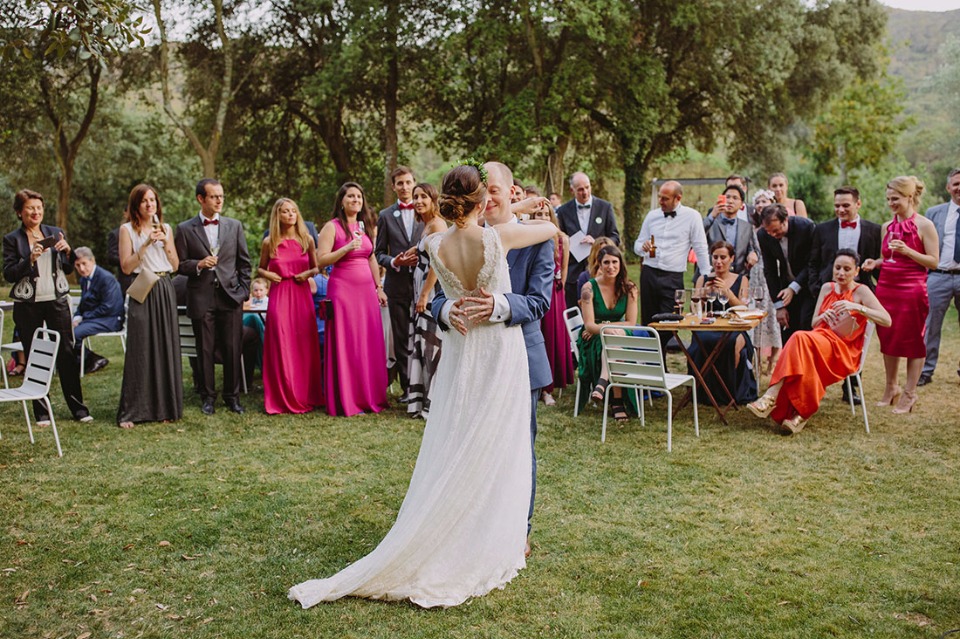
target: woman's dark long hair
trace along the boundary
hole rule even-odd
[[[597,256],[597,266],[599,273],[604,257],[609,256],[615,257],[619,260],[620,266],[614,282],[614,289],[617,301],[626,296],[635,289],[636,285],[627,278],[626,266],[621,253],[616,246],[612,245],[602,247]]]
[[[345,182],[339,189],[335,198],[334,209],[332,218],[339,220],[345,233],[350,236],[347,218],[343,205],[343,200],[349,188],[355,188],[360,191],[362,199],[362,206],[357,215],[357,223],[362,222],[364,226],[364,231],[373,243],[376,221],[371,210],[368,207],[364,191],[361,185],[355,182]]]

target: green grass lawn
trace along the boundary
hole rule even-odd
[[[665,452],[665,401],[648,410],[645,429],[636,420],[612,427],[605,444],[600,444],[600,413],[593,407],[575,421],[569,391],[555,408],[540,408],[538,501],[534,527],[534,552],[524,572],[504,589],[454,609],[423,611],[412,606],[349,599],[303,611],[285,596],[290,585],[330,574],[373,549],[395,518],[415,461],[423,426],[395,408],[379,416],[332,419],[323,414],[272,418],[262,414],[260,393],[243,397],[248,413],[238,418],[220,408],[214,417],[202,416],[197,398],[187,390],[185,419],[175,425],[149,424],[124,432],[114,426],[123,364],[116,339],[100,342],[112,364],[84,380],[85,396],[97,421],[87,426],[71,422],[57,386],[52,397],[65,453],[58,459],[47,429],[30,445],[19,405],[0,406],[0,513],[0,638],[207,637],[797,637],[937,637],[960,624],[960,464],[957,432],[960,385],[953,371],[960,354],[956,315],[948,316],[940,371],[912,414],[898,417],[870,403],[871,435],[832,389],[807,429],[793,438],[780,437],[743,409],[725,426],[701,406],[701,438],[694,438],[689,408],[675,419],[674,453]],[[883,368],[875,341],[864,384],[868,402],[880,397]]]

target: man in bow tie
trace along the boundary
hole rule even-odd
[[[197,343],[202,405],[203,414],[213,415],[216,396],[214,365],[216,352],[221,354],[223,366],[223,400],[228,409],[237,414],[245,412],[239,402],[242,343],[242,304],[249,297],[251,264],[241,221],[221,216],[224,202],[224,190],[219,181],[208,178],[197,183],[196,197],[201,209],[199,214],[178,225],[174,239],[180,261],[178,272],[187,276],[187,315],[192,321]]]
[[[689,252],[693,248],[698,264],[705,265],[704,273],[712,272],[702,215],[694,209],[681,204],[683,192],[682,185],[676,181],[668,181],[661,186],[658,193],[659,208],[650,211],[645,217],[638,237],[634,245],[634,252],[644,258],[640,276],[640,315],[642,324],[649,324],[657,313],[672,312],[675,304],[675,291],[684,288],[684,280]],[[670,333],[661,333],[662,346],[670,337]],[[651,256],[653,246],[655,255]]]
[[[374,251],[377,262],[385,269],[384,287],[389,315],[394,357],[394,371],[400,381],[402,391],[401,402],[407,402],[409,385],[408,366],[410,354],[408,333],[413,314],[413,273],[418,261],[416,247],[423,233],[424,223],[416,220],[413,208],[413,192],[416,182],[412,169],[399,165],[390,175],[392,187],[398,198],[397,202],[379,212],[376,243]]]
[[[592,245],[600,236],[610,238],[617,246],[621,242],[613,208],[611,203],[592,195],[592,190],[589,177],[584,172],[577,172],[570,178],[570,187],[574,198],[555,209],[560,229],[578,244]],[[587,259],[577,260],[571,251],[565,290],[567,308],[577,306],[580,292],[577,286],[577,280],[587,265]]]
[[[718,241],[725,241],[734,246],[735,251],[731,271],[740,274],[750,274],[750,269],[759,261],[759,249],[752,223],[747,219],[743,204],[745,196],[743,189],[738,184],[729,184],[724,191],[725,201],[714,207],[717,222],[711,223],[714,219],[710,213],[703,220],[708,246]]]
[[[878,275],[877,270],[869,268],[872,264],[862,264],[866,259],[879,260],[881,253],[881,229],[880,225],[861,218],[859,214],[861,203],[859,191],[851,186],[842,186],[834,191],[834,205],[835,219],[820,223],[815,228],[811,248],[809,272],[810,276],[809,285],[812,298],[816,300],[823,284],[833,280],[833,266],[837,251],[842,248],[852,249],[860,255],[861,266],[857,281],[874,289]],[[859,404],[861,400],[855,377],[851,377],[854,390],[854,403]],[[843,383],[843,399],[848,402],[847,385]]]

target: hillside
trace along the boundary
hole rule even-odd
[[[925,82],[937,69],[942,62],[939,55],[939,48],[948,36],[960,34],[960,9],[947,12],[929,12],[888,9],[888,42],[891,55],[890,70],[892,74],[902,79],[909,92],[922,88]]]

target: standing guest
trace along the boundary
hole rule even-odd
[[[725,179],[724,188],[724,194],[729,186],[737,186],[742,194],[740,207],[736,212],[737,218],[742,220],[749,221],[755,216],[755,204],[747,204],[746,197],[748,190],[747,178],[736,174],[732,174]],[[705,228],[708,232],[714,222],[721,215],[722,210],[716,206],[708,210],[707,214],[704,219],[704,224]]]
[[[566,275],[568,271],[569,253],[569,239],[559,228],[559,223],[553,210],[548,204],[544,204],[532,214],[532,219],[550,221],[557,227],[557,234],[554,238],[554,270],[553,291],[550,306],[541,321],[541,328],[553,377],[552,383],[544,387],[541,392],[541,400],[548,406],[556,405],[552,393],[556,388],[562,389],[574,382],[574,368],[569,334],[564,320]],[[592,246],[600,245],[599,241]]]
[[[13,319],[19,331],[24,353],[29,354],[35,330],[43,325],[61,335],[57,356],[57,367],[64,398],[75,420],[86,423],[93,420],[83,402],[78,362],[76,358],[68,297],[69,286],[65,276],[73,272],[75,257],[60,228],[43,224],[44,210],[43,195],[25,188],[15,194],[13,208],[21,223],[20,227],[3,237],[4,278],[13,285],[9,295],[14,298]],[[38,426],[50,425],[50,418],[45,407],[40,401],[34,401],[34,414]]]
[[[387,370],[379,363],[385,361],[385,355],[380,307],[387,307],[388,299],[380,282],[377,261],[374,255],[372,214],[367,207],[362,186],[353,182],[346,182],[339,189],[335,199],[333,217],[321,228],[317,262],[322,267],[333,265],[328,286],[328,296],[333,317],[327,317],[324,371],[324,389],[327,411],[331,415],[350,416],[362,413],[379,412],[387,407]],[[395,221],[379,227],[389,233],[406,233],[405,229],[397,230]],[[394,267],[387,266],[388,279]],[[409,315],[409,301],[404,312]],[[412,299],[412,279],[409,293]],[[402,288],[406,281],[396,284]]]
[[[413,197],[416,218],[424,227],[422,235],[415,249],[418,256],[418,263],[414,273],[414,285],[413,296],[415,300],[410,328],[409,343],[410,356],[408,373],[409,387],[407,413],[413,417],[427,418],[429,411],[429,390],[440,359],[442,338],[431,310],[437,282],[437,275],[431,267],[426,249],[426,241],[429,236],[447,230],[447,225],[439,215],[438,194],[432,184],[420,183],[414,188]]]
[[[927,269],[937,269],[939,262],[939,241],[935,224],[928,219],[917,214],[925,184],[913,176],[899,176],[887,184],[886,195],[887,205],[895,216],[882,226],[882,267],[876,291],[877,297],[890,314],[893,324],[889,327],[877,327],[886,376],[886,389],[878,406],[895,405],[894,414],[903,414],[911,411],[917,400],[916,390],[926,353],[924,335],[929,306],[927,287]],[[902,390],[898,384],[898,371],[901,358],[907,358],[905,385]],[[879,260],[871,260],[863,266],[873,268],[880,266]]]
[[[714,219],[709,215],[703,220],[707,241],[711,245],[717,242],[726,242],[734,247],[734,259],[730,269],[735,273],[746,274],[759,262],[759,248],[754,229],[747,216],[744,201],[745,196],[743,191],[737,184],[725,187],[723,201],[713,208],[719,216],[717,223],[708,225],[707,220]]]
[[[754,300],[758,308],[762,307],[766,314],[754,332],[754,340],[760,351],[760,356],[766,359],[766,363],[762,370],[762,374],[769,375],[772,371],[783,343],[781,333],[777,322],[774,302],[767,285],[762,250],[755,269],[757,274],[752,281],[752,287],[760,289],[761,301]],[[773,203],[773,192],[762,189],[753,194],[754,209],[750,219],[755,231],[761,227],[762,222],[761,218],[762,210],[767,206]]]
[[[762,209],[774,202],[774,196],[773,192],[765,189],[761,189],[756,192],[753,197],[753,213],[749,217],[755,228],[759,228],[762,224],[761,215]]]
[[[413,302],[413,271],[418,259],[416,253],[410,251],[422,234],[424,226],[415,219],[413,199],[413,190],[416,183],[412,170],[405,166],[399,166],[390,173],[392,187],[399,200],[395,203],[379,212],[375,237],[375,259],[386,271],[382,289],[386,295],[394,353],[395,371],[399,379],[402,392],[400,401],[405,404],[409,399],[408,361],[410,356],[408,339],[411,316],[410,309]],[[366,234],[374,233],[368,218]],[[344,231],[344,238],[353,233]],[[335,238],[332,229],[329,240]]]
[[[525,186],[523,192],[525,197],[528,198],[534,197],[538,198],[542,197],[539,189],[535,186],[529,185],[530,186]]]
[[[321,367],[323,366],[325,347],[326,305],[328,294],[329,275],[330,271],[329,267],[323,267],[312,280],[311,289],[315,310],[319,343],[320,347]]]
[[[787,211],[790,216],[808,217],[806,208],[804,202],[799,199],[789,198],[787,194],[788,190],[788,181],[785,174],[779,172],[771,175],[768,179],[768,189],[774,193],[774,203],[781,204]]]
[[[772,204],[765,207],[761,215],[762,229],[757,233],[764,264],[764,274],[770,294],[774,299],[777,322],[781,328],[784,343],[796,330],[810,330],[813,311],[813,299],[808,286],[810,274],[809,262],[815,225],[811,220],[798,216],[789,216],[783,204]]]
[[[824,283],[831,281],[834,258],[839,248],[847,248],[856,251],[861,260],[875,260],[880,257],[880,225],[861,218],[859,214],[861,203],[859,191],[851,186],[844,186],[834,190],[834,206],[835,218],[819,224],[815,228],[810,257],[810,275],[809,286],[812,294],[817,294]],[[857,280],[873,289],[875,284],[871,276],[876,276],[877,271],[861,267]],[[853,401],[857,404],[861,402],[857,377],[851,377],[851,383],[854,393]],[[847,384],[843,384],[843,401],[849,401]]]
[[[602,248],[599,254],[597,275],[586,283],[581,291],[580,306],[583,314],[584,324],[577,340],[580,357],[578,365],[578,375],[581,381],[581,396],[575,400],[583,405],[587,391],[594,401],[602,402],[609,382],[607,364],[603,357],[602,343],[599,334],[605,325],[622,325],[631,326],[636,324],[638,295],[637,286],[629,280],[619,249],[615,245]],[[613,387],[610,410],[617,422],[628,419],[624,398],[624,388]],[[635,413],[637,408],[632,393],[626,399]],[[615,334],[624,334],[623,330],[617,329]]]
[[[82,344],[86,338],[101,333],[121,331],[124,319],[124,298],[117,280],[109,271],[97,266],[93,252],[87,247],[78,247],[74,252],[76,256],[75,265],[81,288],[81,297],[73,318],[75,344]],[[103,368],[109,363],[107,359],[87,349],[85,355],[84,370],[88,373],[93,373]]]
[[[130,221],[122,225],[119,238],[119,252],[122,271],[127,274],[139,274],[145,269],[160,276],[142,303],[130,298],[127,316],[127,343],[117,420],[119,428],[130,429],[137,423],[179,420],[183,415],[182,372],[176,292],[170,276],[181,265],[175,246],[171,227],[163,222],[162,204],[155,189],[148,184],[139,184],[131,191],[128,202]]]
[[[692,248],[699,264],[710,265],[707,241],[700,212],[681,204],[683,191],[680,182],[668,181],[661,186],[658,193],[659,208],[648,213],[644,219],[639,235],[634,244],[634,252],[645,258],[640,273],[640,309],[641,323],[646,325],[653,321],[653,316],[660,313],[673,311],[675,303],[675,290],[684,288],[684,277],[687,267],[687,258]],[[664,352],[669,333],[663,332],[660,336]]]
[[[551,205],[555,210],[562,205],[562,200],[559,194],[555,192],[551,192],[548,197]]]
[[[860,363],[867,321],[873,321],[879,326],[890,326],[891,318],[869,287],[856,282],[859,258],[853,249],[838,249],[835,257],[833,281],[822,285],[817,302],[818,312],[814,319],[812,330],[795,332],[784,346],[782,354],[773,372],[770,385],[764,395],[747,406],[755,415],[762,418],[769,416],[780,425],[782,434],[788,435],[798,433],[818,409],[827,387],[856,372]]]
[[[583,285],[590,279],[596,276],[598,267],[598,258],[600,250],[605,246],[614,246],[613,241],[605,237],[600,237],[591,245],[591,249],[586,261],[587,263],[586,269],[578,276],[577,285],[582,292]]]
[[[927,283],[930,301],[930,310],[926,325],[926,356],[918,385],[924,385],[931,382],[938,361],[943,321],[952,299],[956,309],[960,311],[960,168],[951,170],[948,175],[946,188],[951,197],[949,202],[932,207],[926,211],[925,217],[933,223],[938,233],[940,258],[936,269],[931,270],[928,276]],[[956,373],[960,374],[960,364]]]
[[[223,364],[223,383],[222,392],[225,405],[232,412],[241,414],[245,411],[239,402],[242,341],[242,306],[249,294],[251,265],[242,224],[237,220],[220,215],[224,204],[224,191],[219,181],[207,177],[196,184],[196,197],[201,209],[198,215],[178,225],[176,233],[176,245],[180,260],[179,272],[190,277],[187,288],[187,314],[193,322],[203,386],[201,411],[206,415],[213,415],[216,396],[214,358],[219,340]]]
[[[612,203],[593,196],[590,179],[584,172],[578,172],[571,175],[570,186],[573,198],[557,208],[556,212],[561,231],[570,238],[571,243],[592,245],[598,237],[609,237],[615,245],[619,245],[620,239]],[[580,274],[586,269],[586,260],[578,260],[574,258],[570,260],[566,280],[566,304],[568,308],[577,304],[581,291],[575,286]]]
[[[267,414],[304,413],[323,405],[322,387],[316,382],[321,376],[319,346],[315,331],[315,313],[308,281],[318,273],[316,262],[316,248],[295,202],[286,198],[280,198],[274,204],[270,218],[270,233],[261,246],[258,274],[273,283],[265,324],[263,369],[264,401]]]
[[[757,398],[757,381],[750,369],[753,355],[753,346],[747,332],[740,332],[730,335],[716,331],[698,332],[698,339],[692,342],[689,348],[690,359],[701,369],[707,357],[722,338],[727,340],[723,350],[716,359],[715,371],[707,372],[704,381],[717,402],[723,404],[734,401],[738,404],[744,404]],[[731,306],[746,304],[749,300],[750,280],[743,274],[734,272],[731,268],[734,258],[734,247],[728,242],[721,240],[710,245],[713,275],[709,277],[700,276],[695,285],[698,288],[705,288],[726,296],[728,304],[724,305],[716,301],[709,311],[718,312]],[[705,402],[707,394],[697,395]]]

